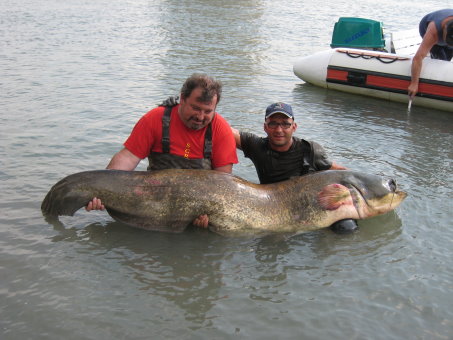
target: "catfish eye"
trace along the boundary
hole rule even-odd
[[[395,192],[397,188],[397,185],[396,180],[392,179],[391,178],[388,182],[388,186],[391,192]]]

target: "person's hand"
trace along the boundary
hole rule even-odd
[[[408,94],[411,100],[412,99],[413,99],[417,93],[418,91],[418,83],[415,83],[411,82],[408,88]]]
[[[202,215],[198,217],[191,223],[194,225],[201,228],[207,228],[208,226],[209,220],[208,215]]]
[[[97,210],[104,210],[105,208],[106,207],[102,204],[101,199],[99,199],[95,197],[92,201],[89,202],[85,208],[86,211]]]
[[[166,99],[160,104],[157,105],[161,106],[174,106],[179,104],[179,96],[171,96]]]

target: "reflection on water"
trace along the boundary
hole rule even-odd
[[[67,243],[66,248],[73,249],[74,257],[84,259],[93,251],[96,257],[91,260],[93,268],[88,270],[93,273],[108,264],[111,270],[120,271],[122,280],[133,281],[134,285],[124,289],[123,295],[145,294],[162,298],[183,312],[185,320],[192,323],[195,328],[211,325],[209,314],[224,299],[229,297],[232,283],[233,289],[246,289],[250,300],[279,304],[288,301],[282,291],[287,291],[290,278],[295,275],[324,283],[326,278],[322,271],[344,265],[344,258],[350,257],[350,261],[366,261],[367,258],[377,256],[379,247],[384,247],[401,234],[401,222],[395,212],[360,222],[360,232],[351,236],[334,234],[329,229],[296,235],[276,234],[258,238],[247,237],[230,239],[216,235],[205,230],[190,229],[181,234],[170,234],[145,231],[129,227],[117,222],[95,223],[80,227],[65,228],[62,223],[52,222],[57,234],[51,237],[52,242],[60,242]],[[58,273],[58,266],[51,270]]]
[[[89,249],[95,249],[98,255],[105,254],[110,260],[112,269],[122,271],[124,276],[133,281],[135,289],[150,295],[164,298],[184,311],[185,319],[200,326],[205,325],[208,319],[206,314],[218,300],[222,298],[217,292],[222,285],[221,260],[227,255],[225,245],[219,241],[219,236],[203,230],[189,230],[181,234],[173,234],[145,231],[129,227],[117,222],[109,222],[104,225],[96,223],[85,226],[81,229],[75,228],[66,229],[62,225],[54,224],[58,234],[51,238],[53,242],[67,242],[83,257]],[[125,289],[124,294],[137,294],[133,290]],[[94,262],[102,266],[103,260],[99,259]]]

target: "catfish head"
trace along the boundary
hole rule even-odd
[[[336,218],[342,214],[341,218],[363,219],[383,214],[396,208],[407,197],[407,193],[398,189],[396,180],[392,179],[385,179],[380,176],[348,171],[335,171],[335,179],[333,183],[325,185],[318,194],[318,202],[321,207],[329,212],[333,212]]]

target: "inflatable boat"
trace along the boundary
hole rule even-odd
[[[334,35],[332,39],[331,49],[319,52],[299,59],[294,63],[293,70],[296,76],[308,83],[325,88],[363,95],[375,97],[408,104],[409,98],[407,92],[411,77],[411,70],[412,56],[409,47],[414,54],[422,38],[413,36],[404,43],[404,38],[396,40],[384,35],[381,23],[367,19],[355,18],[340,18],[339,22],[335,24]],[[453,112],[453,63],[429,58],[425,58],[420,76],[419,90],[411,105],[438,109]],[[336,27],[341,22],[354,25],[353,29],[346,32],[343,28],[340,35]],[[362,42],[369,34],[379,38],[372,41]],[[411,44],[406,43],[411,40]],[[403,51],[407,53],[398,52]]]

